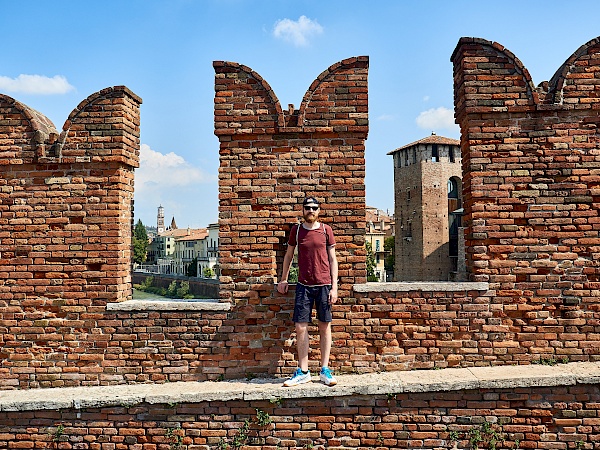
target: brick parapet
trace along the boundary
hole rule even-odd
[[[508,296],[526,298],[545,303],[551,311],[572,311],[590,301],[598,279],[598,271],[594,256],[598,238],[595,175],[597,143],[598,103],[595,92],[600,81],[596,76],[600,51],[598,39],[592,40],[573,54],[550,81],[534,89],[530,76],[515,56],[498,44],[478,39],[461,39],[453,55],[455,82],[455,103],[457,122],[461,125],[466,219],[469,270],[475,280],[490,281],[492,287],[512,292]]]
[[[53,353],[57,359],[69,348],[87,348],[81,357],[60,358],[57,367],[24,365],[14,358],[7,358],[3,364],[2,388],[58,387],[152,382],[156,383],[244,378],[248,376],[289,375],[297,366],[291,320],[292,300],[287,296],[275,296],[235,307],[227,303],[179,302],[125,302],[102,307],[70,308],[69,323],[49,318],[35,320],[40,314],[32,312],[23,319],[32,325],[24,329],[25,321],[3,321],[7,343],[10,336],[25,333],[34,342],[61,343]],[[489,290],[487,283],[368,283],[352,286],[353,292],[334,306],[332,367],[340,373],[370,373],[428,368],[463,367],[521,364],[549,361],[598,361],[597,334],[592,324],[599,319],[592,310],[580,318],[555,318],[536,305],[506,302],[503,291]],[[319,360],[317,330],[311,326],[311,370]],[[51,332],[59,325],[73,327],[68,334]],[[75,328],[83,324],[101,333],[89,333]]]
[[[339,373],[375,373],[437,368],[512,365],[530,365],[537,362],[598,361],[597,334],[589,324],[598,319],[591,316],[588,321],[554,318],[525,304],[503,303],[502,292],[487,289],[487,283],[369,283],[353,286],[353,294],[336,305],[333,310],[333,342],[331,367]],[[85,365],[78,358],[69,358],[57,369],[5,363],[5,376],[0,383],[3,388],[57,387],[133,383],[242,379],[249,376],[288,376],[297,366],[294,335],[291,321],[292,301],[285,295],[237,306],[221,302],[125,302],[108,305],[108,310],[92,307],[84,314],[72,315],[73,324],[85,319],[91,329],[103,331],[98,334],[44,335],[42,328],[30,329],[29,336],[39,342],[45,339],[60,339],[66,347],[86,346]],[[314,371],[319,358],[317,329],[311,325],[311,343],[310,366]],[[10,333],[18,332],[18,327],[8,327]]]
[[[301,202],[306,195],[313,195],[323,202],[321,220],[333,227],[337,242],[336,251],[339,263],[339,297],[348,297],[354,284],[366,281],[364,242],[365,214],[365,141],[368,131],[368,57],[356,57],[334,64],[321,74],[310,86],[298,110],[291,106],[283,111],[274,92],[265,80],[249,67],[229,62],[215,62],[215,134],[220,140],[219,195],[219,260],[221,272],[220,299],[232,303],[231,323],[236,332],[229,337],[232,356],[243,360],[246,368],[238,370],[256,373],[271,373],[282,364],[281,353],[282,343],[289,339],[289,313],[292,297],[275,294],[275,285],[283,260],[289,231],[302,215]]]
[[[535,448],[542,444],[546,448],[593,448],[597,440],[598,402],[598,365],[567,364],[553,367],[452,369],[363,376],[339,376],[340,383],[334,388],[313,384],[283,389],[278,381],[256,380],[244,383],[172,383],[158,387],[149,385],[70,389],[21,392],[8,398],[11,393],[0,394],[0,445],[5,447],[36,448],[51,446],[80,446],[102,440],[103,444],[133,448],[137,446],[186,446],[206,449],[242,446],[247,449],[344,448],[451,448],[456,440],[457,448],[465,448],[474,442],[481,448],[491,446],[494,438],[508,448]]]
[[[97,353],[103,348],[97,339],[99,331],[91,325],[106,303],[131,298],[131,237],[133,210],[133,169],[139,165],[139,105],[141,100],[123,86],[103,90],[82,102],[65,123],[64,131],[60,135],[51,121],[38,112],[6,96],[0,96],[0,289],[1,369],[3,386],[37,385],[37,373],[59,373],[69,382],[68,367],[78,367],[81,373],[98,359]]]

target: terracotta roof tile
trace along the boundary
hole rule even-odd
[[[460,141],[455,139],[445,137],[433,134],[431,135],[419,140],[403,146],[396,149],[387,153],[389,155],[393,154],[404,149],[420,144],[430,144],[447,145],[451,145],[460,146]]]

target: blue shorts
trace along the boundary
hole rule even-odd
[[[329,294],[331,289],[331,285],[317,286],[305,286],[299,283],[296,286],[294,311],[293,318],[293,322],[298,323],[311,323],[311,313],[314,305],[316,308],[318,320],[322,322],[332,322],[331,304],[329,302]]]

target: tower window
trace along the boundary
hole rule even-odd
[[[432,162],[439,162],[439,154],[438,147],[435,143],[433,146],[432,144]]]
[[[455,161],[454,148],[453,146],[449,146],[449,162],[454,163]]]
[[[448,198],[455,199],[459,199],[458,184],[455,178],[450,178],[448,181]]]

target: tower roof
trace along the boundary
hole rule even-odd
[[[431,135],[424,138],[403,146],[396,149],[387,153],[388,155],[392,155],[396,152],[418,145],[423,144],[428,144],[449,145],[460,146],[460,141],[458,140],[441,136],[432,133]]]

